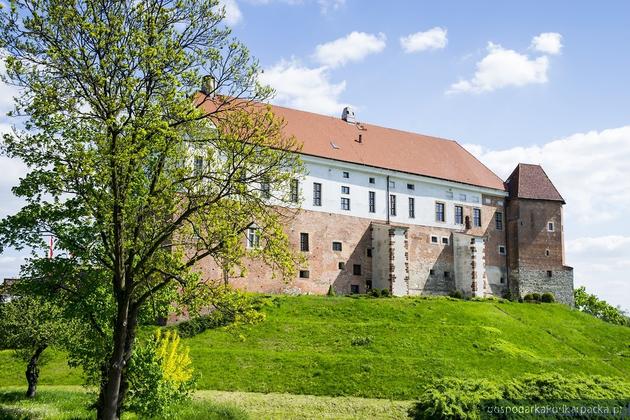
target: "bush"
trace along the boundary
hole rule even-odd
[[[168,417],[170,408],[188,399],[194,388],[193,370],[187,347],[180,346],[180,338],[175,330],[167,330],[164,334],[159,329],[152,338],[136,345],[128,369],[129,392],[126,401],[127,408],[136,413],[146,417],[153,416]]]
[[[380,290],[375,288],[374,288],[370,290],[368,294],[373,297],[379,297],[380,295]]]
[[[567,378],[557,374],[529,375],[519,379],[515,379],[503,385],[484,380],[443,379],[425,389],[419,400],[409,411],[409,415],[416,419],[438,419],[445,418],[478,419],[482,411],[483,404],[494,404],[501,399],[502,405],[506,403],[521,404],[525,401],[573,401],[583,399],[595,400],[600,399],[625,401],[628,397],[628,391],[630,383],[621,381],[616,378],[606,378],[595,376],[583,376]]]
[[[548,303],[553,303],[555,302],[555,298],[553,294],[548,292],[541,294],[541,302]]]
[[[527,294],[521,299],[526,302],[530,302],[534,300],[533,297],[534,296],[530,293],[531,294]]]
[[[352,346],[366,346],[372,343],[373,343],[374,339],[372,336],[356,336],[352,338],[351,342]]]
[[[579,310],[594,316],[606,322],[618,325],[630,326],[630,318],[621,310],[612,306],[603,300],[598,299],[595,295],[589,294],[586,292],[585,287],[581,287],[574,290],[575,307]]]
[[[390,292],[389,290],[384,288],[384,289],[381,290],[380,295],[382,297],[388,297],[390,296]]]
[[[464,299],[464,295],[462,291],[460,290],[454,290],[449,293],[450,298],[451,297],[457,299]]]
[[[541,297],[539,293],[533,293],[532,296],[532,300],[538,302],[540,301]]]

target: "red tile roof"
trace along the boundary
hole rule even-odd
[[[559,201],[565,204],[564,200],[543,169],[540,165],[526,164],[520,163],[512,173],[506,182],[510,198],[536,199],[541,200]]]
[[[294,135],[303,145],[302,154],[332,159],[339,161],[371,166],[499,190],[506,190],[503,181],[459,144],[454,141],[363,123],[349,123],[338,118],[272,105],[273,113],[284,119],[286,125],[284,129],[287,135]],[[208,109],[213,105],[210,101],[205,101],[202,106]]]

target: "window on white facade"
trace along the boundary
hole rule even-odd
[[[322,196],[322,184],[320,183],[313,183],[313,205],[316,206],[321,206]]]
[[[345,171],[342,174],[343,178],[349,178],[349,172]]]
[[[409,200],[409,218],[415,218],[415,200],[413,197],[409,197],[408,202]]]
[[[499,245],[498,250],[499,254],[502,255],[506,255],[506,249],[504,245]]]
[[[445,207],[444,203],[438,202],[436,202],[435,207],[435,220],[438,222],[444,222],[445,220]]]
[[[350,187],[348,186],[341,186],[341,193],[344,194],[350,194]]]
[[[555,228],[554,223],[552,222],[548,222],[547,230],[550,232],[554,232]]]
[[[407,184],[407,189],[410,190],[415,190],[415,185],[410,183]]]
[[[458,224],[462,225],[464,221],[463,218],[463,207],[461,206],[455,206],[455,223]]]
[[[255,249],[260,247],[260,231],[258,228],[254,227],[249,227],[247,233],[247,248],[251,249]]]
[[[462,201],[466,201],[467,197],[466,194],[459,194],[459,200]]]
[[[390,215],[392,216],[396,216],[396,195],[392,194],[390,196]]]
[[[395,181],[390,180],[389,183],[389,187],[391,188],[395,188]]]
[[[369,212],[371,213],[375,213],[375,192],[373,191],[369,191]]]
[[[290,191],[290,201],[296,204],[299,200],[299,182],[296,178],[291,180]]]
[[[350,209],[350,199],[346,197],[342,197],[341,200],[341,209],[344,210],[349,211]]]
[[[369,177],[369,183],[371,184],[375,184],[375,178],[373,177]]]

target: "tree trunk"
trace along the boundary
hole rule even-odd
[[[119,397],[122,379],[122,375],[125,363],[125,350],[128,332],[129,314],[129,298],[125,296],[118,301],[118,309],[115,327],[113,333],[113,342],[114,344],[107,368],[107,374],[105,382],[101,388],[99,399],[99,405],[97,415],[98,419],[105,420],[118,420]]]
[[[26,398],[31,398],[35,397],[39,375],[39,369],[38,362],[41,355],[47,346],[38,346],[31,358],[27,366],[25,374],[28,384],[28,388],[26,394]]]
[[[123,369],[118,398],[117,417],[121,418],[123,406],[129,386],[127,379],[127,369],[128,363],[131,358],[135,339],[138,315],[138,310],[133,304],[129,316],[127,339],[125,345],[125,353],[124,357],[125,363],[125,369]]]

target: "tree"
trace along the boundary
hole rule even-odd
[[[630,318],[621,309],[617,308],[598,298],[594,295],[587,292],[584,286],[574,290],[574,295],[575,307],[579,310],[594,316],[612,324],[630,326]]]
[[[284,205],[289,199],[290,181],[301,174],[297,140],[282,135],[282,123],[262,104],[273,92],[257,83],[259,68],[244,45],[233,39],[222,21],[224,14],[216,0],[12,0],[10,10],[0,13],[0,34],[6,56],[6,82],[19,86],[22,93],[12,114],[26,116],[25,128],[3,138],[2,153],[25,162],[30,171],[12,191],[28,203],[17,213],[0,222],[0,243],[19,248],[42,248],[42,234],[56,237],[56,256],[48,262],[34,256],[21,274],[25,282],[42,282],[66,295],[92,322],[95,340],[103,344],[98,417],[109,420],[120,416],[127,387],[126,366],[132,354],[138,322],[150,306],[146,304],[160,294],[178,296],[178,303],[196,309],[208,302],[214,279],[203,279],[194,267],[205,258],[214,258],[232,270],[242,265],[243,258],[261,258],[282,275],[292,275],[297,258],[290,252],[283,229]],[[246,250],[244,235],[251,226],[257,228],[261,246]],[[271,198],[262,193],[262,184],[273,186]],[[86,290],[94,292],[85,303],[78,302]],[[200,94],[197,89],[205,79],[205,90]],[[101,300],[106,301],[108,310],[101,311]]]
[[[16,356],[27,363],[25,374],[28,385],[26,395],[29,399],[35,397],[36,393],[43,353],[48,347],[56,346],[66,341],[66,336],[73,328],[73,323],[63,319],[60,308],[45,300],[28,297],[19,297],[8,302],[0,304],[0,337],[4,347],[14,350]]]

